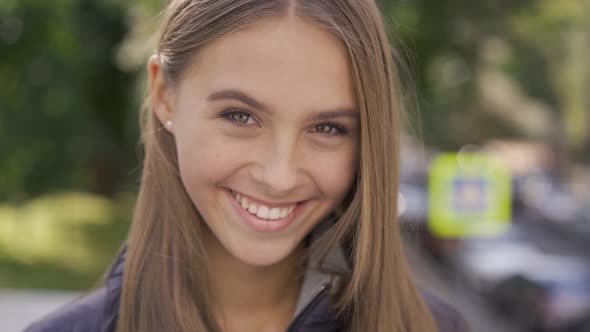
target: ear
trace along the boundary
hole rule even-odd
[[[165,78],[164,73],[164,68],[162,60],[160,56],[154,53],[149,59],[147,64],[149,88],[149,101],[151,109],[154,114],[159,120],[163,127],[172,133],[174,115],[172,99],[172,93],[171,88]]]

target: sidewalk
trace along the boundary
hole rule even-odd
[[[58,307],[67,303],[79,296],[79,293],[58,291],[34,290],[18,290],[0,289],[0,330],[3,332],[20,332],[29,324],[33,321],[42,317]]]

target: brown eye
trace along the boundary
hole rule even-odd
[[[317,131],[317,132],[325,134],[330,134],[334,128],[328,125],[320,125],[316,127]]]
[[[231,114],[231,119],[239,123],[246,124],[250,118],[250,115],[247,114],[242,112],[235,112]]]
[[[238,109],[228,109],[219,115],[226,120],[238,125],[242,126],[255,124],[257,123],[255,117],[247,111],[242,110]]]
[[[321,134],[329,136],[336,136],[343,135],[347,134],[348,130],[338,125],[327,123],[325,124],[321,124],[316,126],[315,128],[315,132]]]

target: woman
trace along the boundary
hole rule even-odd
[[[384,28],[375,2],[366,0],[172,0],[168,6],[157,52],[148,62],[149,92],[142,123],[145,154],[142,182],[128,241],[109,273],[105,286],[36,324],[27,331],[226,331],[464,331],[463,323],[453,310],[430,296],[416,290],[404,260],[396,219],[400,92]]]

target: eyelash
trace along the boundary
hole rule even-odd
[[[249,112],[244,110],[236,109],[229,109],[222,112],[219,116],[230,122],[239,126],[248,126],[249,124],[241,122],[234,120],[233,116],[238,115],[248,116],[256,121],[253,115]],[[323,134],[329,136],[343,136],[349,133],[348,129],[338,124],[330,122],[325,122],[327,123],[322,123],[315,126],[315,130],[316,129],[321,126],[327,126],[331,128],[336,130],[336,133],[332,134]]]

